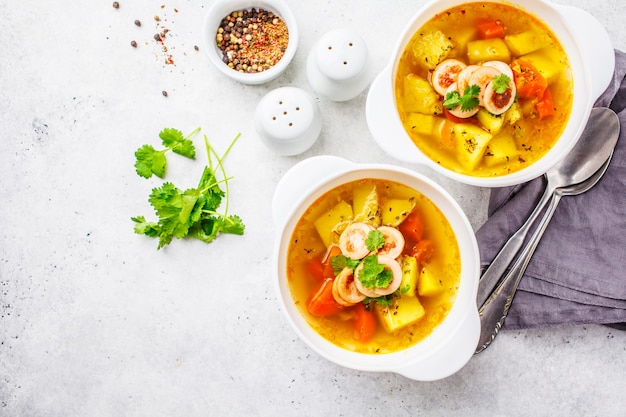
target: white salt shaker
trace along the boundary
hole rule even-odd
[[[290,156],[302,153],[309,149],[316,141],[321,131],[322,124],[321,119],[321,113],[318,105],[310,94],[297,87],[280,87],[269,92],[258,102],[255,113],[255,128],[263,143],[271,149],[281,155]]]
[[[366,43],[358,34],[353,31],[345,29],[337,29],[327,33],[317,42],[309,53],[307,60],[307,72],[308,80],[313,89],[321,96],[332,101],[347,101],[359,95],[367,86],[369,82],[369,56]]]

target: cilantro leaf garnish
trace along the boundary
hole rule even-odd
[[[164,146],[176,153],[191,159],[195,159],[195,148],[192,141],[188,139],[200,130],[198,128],[187,137],[183,137],[182,132],[176,129],[169,128],[165,128],[158,134],[161,139]]]
[[[511,81],[510,77],[505,74],[501,74],[497,76],[492,80],[494,91],[498,94],[502,94],[504,93],[510,88],[509,85]]]
[[[245,229],[242,219],[236,215],[228,215],[228,179],[223,164],[223,160],[239,137],[239,133],[220,158],[204,136],[207,153],[208,163],[203,172],[197,187],[183,191],[168,181],[160,187],[154,188],[150,194],[148,199],[158,217],[158,222],[148,222],[143,215],[130,218],[135,222],[134,229],[135,233],[159,239],[157,250],[167,245],[175,238],[193,237],[208,243],[215,239],[219,233],[242,235]],[[217,212],[224,201],[223,213]],[[217,180],[218,170],[223,179]],[[217,158],[217,163],[214,168],[213,158]]]
[[[195,130],[185,138],[179,130],[167,128],[159,132],[159,136],[165,149],[160,150],[156,150],[153,146],[146,144],[140,147],[135,153],[136,160],[135,165],[137,174],[145,178],[150,178],[153,174],[162,179],[165,174],[167,163],[165,155],[169,150],[191,159],[195,159],[195,147],[193,143],[189,138],[196,134],[200,129]]]
[[[383,247],[385,243],[384,234],[378,230],[373,230],[369,232],[367,237],[365,241],[366,248],[370,251],[374,251],[379,249]]]
[[[466,87],[462,95],[457,91],[452,91],[446,94],[443,104],[446,109],[451,110],[456,108],[460,106],[462,111],[470,111],[476,107],[479,103],[478,96],[480,92],[480,87],[474,84]]]
[[[332,268],[335,275],[338,275],[344,268],[348,267],[353,270],[360,264],[360,260],[356,260],[349,258],[342,254],[340,254],[330,258],[330,265]]]
[[[362,269],[358,271],[357,277],[366,288],[384,288],[388,287],[393,279],[392,270],[386,269],[384,264],[378,264],[378,255],[369,255],[363,259],[362,264],[363,265]]]

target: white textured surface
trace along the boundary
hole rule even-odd
[[[0,64],[0,125],[3,129],[0,179],[0,416],[185,416],[254,415],[525,416],[529,415],[618,416],[626,409],[626,334],[606,327],[596,326],[506,332],[457,374],[436,383],[418,383],[394,374],[368,374],[340,368],[319,358],[294,336],[279,310],[270,275],[272,234],[270,199],[279,177],[296,162],[311,155],[334,154],[359,162],[396,162],[379,151],[365,126],[365,93],[346,103],[318,100],[324,121],[320,138],[309,151],[297,157],[281,157],[269,151],[256,137],[252,118],[258,99],[276,87],[292,85],[307,90],[305,63],[308,51],[319,37],[334,28],[347,27],[359,32],[369,47],[375,72],[382,69],[404,25],[424,1],[289,1],[300,27],[300,47],[293,62],[280,78],[264,86],[245,86],[229,80],[211,66],[202,49],[202,22],[210,0],[123,1],[116,11],[108,0],[82,1],[0,0],[3,54]],[[144,143],[158,144],[158,131],[167,126],[190,132],[199,125],[218,150],[223,150],[238,131],[243,134],[225,162],[231,181],[231,211],[242,216],[247,227],[245,236],[222,236],[211,244],[181,240],[158,252],[155,241],[132,233],[131,215],[153,216],[146,196],[161,180],[145,180],[135,175],[133,152]],[[617,48],[626,48],[625,5],[622,0],[574,0],[566,3],[588,10],[606,26]],[[484,221],[487,190],[454,184],[427,171],[457,198],[476,228]],[[205,160],[200,137],[195,137],[199,155],[195,162],[171,155],[167,178],[182,188],[196,186]],[[164,27],[170,28],[165,53],[152,36]],[[174,64],[164,63],[170,53]]]

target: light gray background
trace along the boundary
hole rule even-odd
[[[364,120],[365,93],[344,104],[319,99],[324,129],[314,148],[299,157],[279,157],[260,144],[251,122],[256,103],[266,93],[279,86],[298,86],[312,93],[305,72],[306,55],[316,40],[331,29],[349,27],[360,33],[370,47],[374,74],[383,68],[404,25],[425,1],[288,1],[298,21],[301,34],[299,52],[283,77],[264,86],[246,86],[230,81],[209,65],[202,42],[202,22],[211,1],[181,0],[121,0],[117,11],[109,0],[81,1],[0,0],[2,58],[0,62],[0,125],[3,135],[0,165],[0,416],[194,416],[247,415],[528,416],[624,416],[626,384],[626,334],[599,325],[502,333],[491,348],[471,360],[460,372],[440,382],[415,382],[395,374],[373,374],[344,369],[322,359],[297,339],[280,312],[271,279],[271,252],[274,230],[270,216],[272,191],[283,173],[300,160],[313,155],[333,154],[359,162],[395,162],[374,143]],[[132,215],[154,218],[146,196],[162,181],[141,179],[134,173],[134,151],[143,143],[159,144],[157,133],[166,126],[190,132],[198,126],[221,151],[239,131],[243,135],[225,162],[231,181],[231,212],[241,215],[247,226],[245,237],[223,236],[211,244],[180,240],[158,252],[154,240],[133,234]],[[616,48],[626,48],[626,4],[621,0],[568,0],[596,16],[607,28]],[[488,190],[453,183],[421,167],[412,167],[433,177],[456,197],[477,229],[484,221]],[[196,186],[205,159],[200,135],[195,137],[199,157],[194,163],[170,154],[168,178],[182,188]],[[160,25],[168,28],[167,53],[152,39]],[[170,53],[175,64],[164,63]]]

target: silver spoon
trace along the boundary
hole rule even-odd
[[[525,222],[509,239],[500,250],[480,279],[477,297],[477,305],[482,306],[488,298],[521,248],[531,227],[552,197],[557,189],[584,181],[598,170],[614,147],[619,133],[619,121],[615,113],[607,108],[593,108],[588,123],[579,140],[570,153],[552,168],[544,174],[546,181],[546,188],[537,205]]]
[[[517,260],[501,282],[480,309],[479,313],[481,320],[481,332],[476,353],[480,352],[488,347],[496,337],[507,315],[518,285],[538,244],[550,221],[562,196],[567,195],[577,195],[585,192],[591,188],[601,179],[609,165],[615,144],[619,135],[619,122],[616,117],[605,120],[607,126],[612,128],[614,132],[608,132],[606,142],[614,144],[608,148],[608,158],[606,154],[606,148],[602,147],[594,154],[599,158],[604,157],[604,163],[592,176],[578,184],[557,188],[552,195],[546,212]]]

